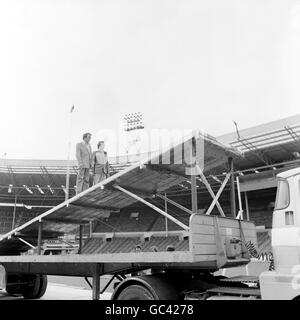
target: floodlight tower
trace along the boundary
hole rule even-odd
[[[70,159],[71,141],[72,121],[72,115],[75,108],[74,105],[73,105],[70,110],[69,117],[69,133],[68,150],[67,166],[66,183],[65,200],[66,202],[69,198],[69,189],[70,171]]]
[[[128,156],[129,150],[131,147],[141,143],[141,139],[140,134],[142,130],[144,130],[143,120],[143,116],[141,112],[137,112],[133,113],[128,113],[124,115],[123,120],[124,126],[124,130],[127,136],[127,147],[126,145],[127,163],[128,161]],[[140,147],[139,145],[137,151],[139,155],[140,153]]]

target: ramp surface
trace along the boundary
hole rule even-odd
[[[139,163],[127,168],[55,207],[4,235],[0,239],[0,255],[15,255],[28,250],[30,246],[26,242],[36,247],[37,242],[38,226],[39,221],[43,221],[43,239],[55,238],[61,235],[76,231],[79,225],[84,225],[104,215],[109,211],[117,211],[139,201],[114,188],[116,185],[132,192],[143,198],[150,198],[156,194],[162,193],[190,178],[191,159],[196,156],[197,163],[201,166],[205,175],[220,174],[227,170],[228,157],[240,157],[241,153],[230,147],[220,143],[212,137],[196,131],[180,143]],[[198,151],[195,155],[195,145]]]

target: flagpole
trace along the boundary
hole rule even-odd
[[[73,105],[70,110],[69,128],[69,133],[68,150],[67,167],[66,184],[65,200],[66,202],[69,198],[69,187],[70,169],[70,158],[71,142],[71,138],[72,120],[72,114],[74,110],[74,105]]]

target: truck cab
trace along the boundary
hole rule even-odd
[[[277,174],[278,185],[272,225],[272,247],[274,259],[274,271],[263,272],[259,277],[260,281],[261,296],[263,300],[279,299],[281,300],[300,299],[300,167]]]

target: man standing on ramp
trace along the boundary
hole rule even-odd
[[[91,146],[89,143],[91,139],[91,134],[86,132],[83,136],[83,141],[79,143],[77,143],[76,148],[76,158],[78,162],[78,172],[76,186],[76,194],[78,194],[85,190],[89,188],[89,182],[91,163],[92,153]]]

